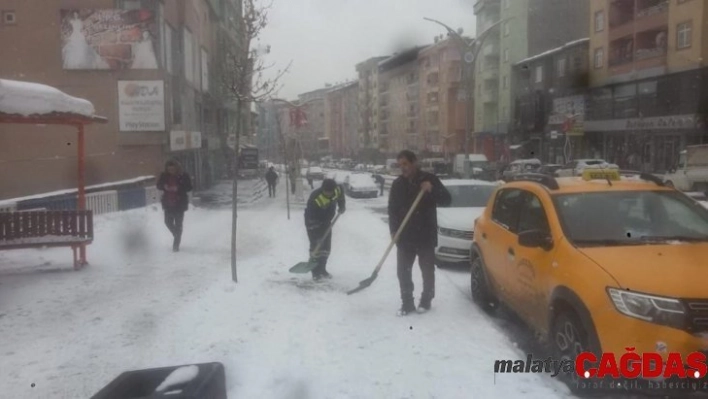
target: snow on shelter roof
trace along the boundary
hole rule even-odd
[[[577,40],[569,42],[561,46],[530,57],[522,60],[514,64],[518,66],[535,60],[561,51],[570,47],[584,43],[589,42],[590,38],[582,38]]]
[[[11,115],[20,115],[25,117],[34,116],[44,116],[54,114],[71,114],[90,118],[94,118],[95,110],[93,104],[89,101],[71,96],[53,87],[36,83],[0,79],[0,113]]]

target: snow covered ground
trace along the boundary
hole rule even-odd
[[[289,274],[288,267],[307,258],[307,241],[302,218],[303,204],[291,205],[291,219],[287,219],[283,181],[274,200],[263,196],[240,207],[238,249],[238,284],[231,282],[229,243],[230,212],[226,207],[192,208],[186,215],[182,252],[171,253],[171,238],[162,223],[162,213],[157,206],[96,217],[96,240],[87,250],[91,266],[79,272],[71,271],[70,250],[58,249],[0,252],[0,385],[6,398],[81,398],[93,395],[123,371],[204,362],[222,362],[226,368],[229,397],[246,398],[486,398],[508,397],[567,398],[567,389],[549,376],[529,374],[493,375],[494,360],[526,358],[526,352],[503,322],[487,317],[470,302],[467,272],[443,269],[437,273],[437,296],[429,313],[401,318],[394,316],[399,303],[394,255],[389,257],[378,279],[366,290],[350,297],[344,293],[369,276],[388,243],[389,235],[385,219],[386,197],[369,200],[348,200],[348,210],[333,231],[333,251],[328,268],[335,279],[317,286],[306,276]],[[421,286],[419,273],[415,273],[417,294]]]

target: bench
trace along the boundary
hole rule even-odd
[[[86,265],[85,246],[93,242],[93,212],[89,210],[83,211],[24,211],[0,212],[0,250],[52,247],[71,247],[73,252],[74,268],[79,269]]]

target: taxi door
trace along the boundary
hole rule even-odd
[[[522,190],[517,188],[501,189],[496,196],[491,214],[491,221],[481,230],[481,237],[475,233],[482,250],[488,276],[495,291],[502,301],[508,302],[509,291],[513,276],[510,272],[511,265],[510,261],[511,257],[509,250],[514,244],[516,240],[515,232],[523,199]]]
[[[550,295],[549,288],[552,278],[555,249],[553,242],[553,234],[548,217],[549,211],[553,212],[551,200],[547,201],[546,207],[539,196],[544,194],[540,192],[524,191],[515,240],[509,249],[513,256],[511,270],[513,276],[511,288],[512,297],[510,300],[518,314],[529,324],[543,331],[547,328],[547,309]],[[519,244],[518,235],[524,232],[533,230],[543,232],[549,239],[547,248],[536,247],[530,248]]]

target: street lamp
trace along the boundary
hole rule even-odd
[[[496,22],[480,33],[477,39],[472,41],[468,42],[456,31],[449,26],[437,20],[429,18],[424,18],[424,20],[435,23],[443,27],[448,31],[448,35],[457,41],[461,60],[465,62],[467,66],[465,69],[468,75],[464,79],[466,83],[465,94],[467,100],[467,104],[465,116],[465,157],[464,174],[466,179],[470,178],[469,137],[471,133],[471,128],[470,123],[471,119],[470,114],[474,112],[472,108],[472,100],[474,89],[474,73],[476,60],[479,53],[485,40],[489,35],[490,31],[502,23],[514,17],[510,17]]]

